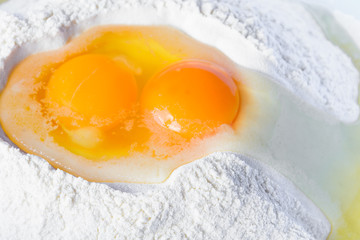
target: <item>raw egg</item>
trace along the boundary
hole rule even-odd
[[[205,45],[170,27],[100,26],[89,30],[78,37],[69,41],[63,48],[53,51],[40,53],[30,56],[18,64],[11,74],[6,87],[1,95],[0,110],[1,123],[9,138],[25,151],[43,157],[56,167],[91,181],[106,182],[126,182],[151,183],[164,181],[175,168],[204,156],[216,150],[206,147],[206,142],[227,134],[240,135],[242,118],[249,104],[249,95],[243,86],[237,66],[216,49]]]

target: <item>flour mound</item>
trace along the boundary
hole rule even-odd
[[[186,239],[326,239],[331,227],[323,214],[300,192],[286,179],[239,155],[227,153],[217,153],[177,169],[165,184],[144,187],[139,192],[129,185],[130,192],[116,190],[103,184],[91,183],[54,169],[43,159],[23,153],[7,142],[4,134],[0,134],[4,141],[0,141],[0,239]],[[206,1],[157,0],[149,1],[104,0],[52,1],[40,0],[23,8],[26,12],[11,8],[11,4],[19,1],[14,0],[6,5],[11,13],[0,11],[0,87],[4,86],[10,71],[17,62],[32,53],[58,48],[85,29],[98,24],[166,24],[176,27],[195,38],[218,48],[240,65],[269,74],[281,85],[307,102],[345,122],[354,121],[358,116],[359,110],[355,100],[357,95],[358,74],[348,57],[326,39],[311,17],[301,5],[278,0]]]
[[[7,239],[110,239],[215,239],[297,239],[325,239],[330,230],[330,226],[320,212],[291,184],[284,178],[274,173],[269,173],[261,166],[250,166],[245,158],[232,153],[217,153],[178,169],[167,182],[142,192],[132,193],[117,191],[103,184],[91,183],[54,169],[46,162],[39,158],[21,153],[3,142],[0,146],[0,195],[5,197],[0,198],[0,239]]]

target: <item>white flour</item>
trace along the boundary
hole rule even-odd
[[[259,166],[250,166],[239,157],[233,154],[215,154],[184,167],[180,171],[176,171],[166,183],[138,193],[127,193],[114,190],[102,184],[89,183],[81,179],[73,177],[59,170],[53,170],[43,159],[27,156],[2,144],[0,148],[1,158],[0,166],[2,170],[0,191],[3,197],[0,201],[0,235],[1,239],[95,239],[241,239],[324,239],[329,230],[329,225],[318,210],[297,190],[282,177]]]
[[[103,184],[90,183],[52,168],[45,160],[20,152],[6,142],[0,141],[0,239],[277,239],[325,239],[330,230],[330,225],[319,210],[284,178],[241,156],[232,154],[215,154],[178,169],[165,184],[150,186],[123,185],[123,191],[115,190]],[[182,30],[199,40],[217,47],[239,64],[268,73],[295,94],[341,120],[347,122],[355,121],[359,111],[356,103],[358,75],[349,58],[325,39],[320,30],[307,12],[297,4],[274,0],[268,1],[252,0],[215,2],[217,1],[109,1],[103,0],[79,1],[43,1],[23,7],[22,11],[14,8],[18,0],[3,6],[16,15],[0,11],[0,80],[3,87],[10,70],[18,61],[30,53],[59,47],[70,37],[93,25],[113,23],[126,24],[169,24]]]

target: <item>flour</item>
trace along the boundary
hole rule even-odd
[[[0,190],[2,197],[0,201],[0,239],[36,239],[40,237],[47,239],[215,239],[324,239],[329,230],[329,225],[320,212],[297,190],[282,177],[259,166],[251,166],[238,155],[222,153],[215,154],[177,170],[166,183],[145,191],[134,193],[116,191],[102,184],[90,183],[79,178],[75,178],[59,170],[54,170],[43,160],[35,157],[25,156],[17,150],[10,149],[4,144],[0,144],[1,161],[0,165],[2,172],[0,176],[1,184]]]
[[[228,153],[217,153],[177,169],[166,183],[157,185],[120,185],[123,191],[117,190],[103,184],[91,183],[54,169],[45,160],[21,152],[7,142],[3,134],[0,145],[0,239],[210,239],[326,239],[331,227],[323,214],[300,192],[284,178],[262,166],[240,155]],[[358,74],[348,57],[326,40],[319,28],[304,8],[297,4],[274,0],[269,1],[251,0],[218,2],[214,1],[108,1],[104,0],[84,1],[48,1],[43,0],[19,10],[13,8],[19,0],[3,5],[10,13],[0,11],[0,81],[3,86],[12,67],[21,59],[31,53],[57,48],[64,44],[68,39],[91,26],[99,24],[168,24],[178,28],[199,40],[217,47],[239,64],[269,74],[281,84],[307,102],[345,122],[355,121],[359,112],[356,102],[357,94]]]

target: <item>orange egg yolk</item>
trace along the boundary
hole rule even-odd
[[[148,82],[143,91],[141,99],[141,105],[143,110],[157,123],[166,128],[179,133],[187,138],[198,136],[211,132],[217,127],[223,124],[231,124],[237,116],[240,101],[238,89],[234,81],[228,73],[220,67],[210,62],[190,60],[191,61],[184,61],[173,64],[160,72]]]
[[[124,67],[105,56],[94,54],[86,54],[67,61],[54,71],[48,83],[46,94],[50,111],[57,116],[61,126],[67,129],[73,129],[85,127],[109,128],[118,124],[125,116],[127,111],[131,109],[135,103],[137,98],[137,88],[135,79],[132,73]]]

